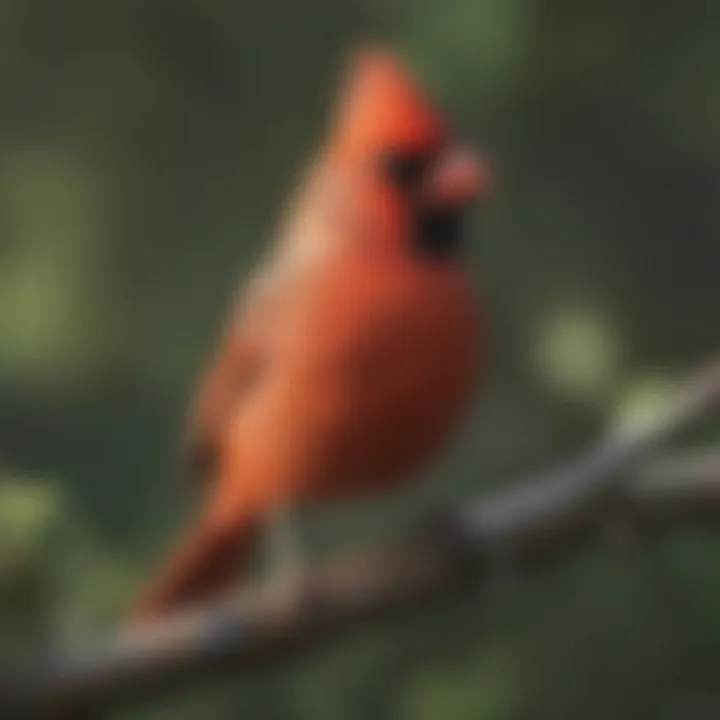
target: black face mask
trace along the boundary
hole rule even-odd
[[[406,195],[413,208],[413,251],[426,258],[451,259],[459,253],[462,243],[462,234],[463,208],[455,206],[431,208],[424,207],[420,201],[419,194],[424,176],[428,171],[434,159],[433,153],[424,154],[403,150],[387,153],[383,160],[384,173],[392,185]]]
[[[459,255],[463,242],[463,209],[455,206],[447,206],[436,208],[418,208],[415,218],[416,228],[413,238],[413,249],[421,255],[429,258],[446,259],[451,259]]]

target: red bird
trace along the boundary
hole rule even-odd
[[[261,533],[291,508],[389,490],[401,483],[439,451],[467,407],[485,364],[485,339],[479,307],[461,262],[461,219],[469,204],[486,194],[489,176],[477,157],[456,143],[447,124],[391,55],[379,50],[365,50],[354,56],[330,128],[329,138],[315,159],[285,217],[274,250],[257,271],[237,303],[219,350],[203,379],[188,434],[194,467],[210,481],[208,500],[194,528],[166,568],[140,598],[133,617],[143,621],[218,595],[240,575]]]

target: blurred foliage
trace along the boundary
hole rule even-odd
[[[358,39],[380,38],[402,51],[470,139],[488,152],[498,172],[496,201],[473,223],[471,265],[484,289],[494,335],[490,384],[469,429],[415,494],[309,523],[326,547],[398,530],[425,496],[457,498],[550,463],[586,442],[607,422],[633,422],[656,408],[681,372],[717,348],[720,256],[720,6],[716,1],[568,0],[304,0],[253,4],[219,0],[7,0],[0,5],[0,501],[0,632],[3,658],[112,625],[181,523],[187,493],[175,476],[174,437],[190,386],[223,318],[226,298],[258,257],[301,164],[323,132],[324,115],[343,55]],[[415,719],[708,718],[720,713],[720,695],[714,670],[720,662],[720,575],[716,538],[683,537],[635,550],[611,546],[541,577],[508,579],[476,595],[402,620],[277,671],[174,698],[132,716],[153,718],[411,718]],[[716,423],[703,436],[718,439]]]

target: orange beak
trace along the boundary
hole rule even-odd
[[[443,206],[451,205],[465,205],[484,196],[489,192],[491,184],[490,170],[486,162],[477,157],[472,151],[461,146],[452,146],[443,153],[429,175],[425,192],[430,204]]]

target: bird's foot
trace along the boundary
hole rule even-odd
[[[467,526],[463,523],[463,519],[456,510],[438,503],[426,508],[419,524],[421,535],[436,547],[443,548],[457,558],[465,560],[470,560],[477,550],[470,541]]]
[[[270,594],[281,601],[295,607],[299,616],[312,619],[322,614],[325,605],[324,596],[316,573],[313,573],[308,564],[302,562],[302,565],[289,568],[287,566],[276,572],[268,579]]]

